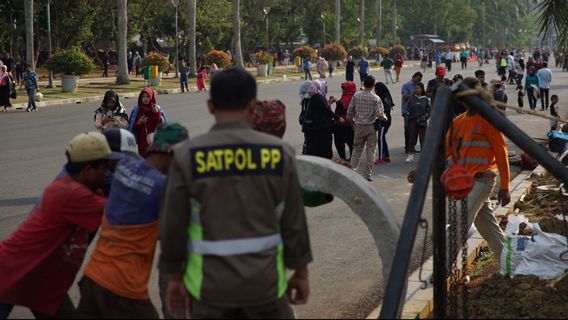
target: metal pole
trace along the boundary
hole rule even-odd
[[[176,48],[175,53],[176,51],[175,62],[175,78],[178,78],[179,76],[179,62],[178,57],[179,57],[178,28],[178,5],[176,5],[175,8],[175,26],[176,30],[175,31],[175,35],[176,39],[175,40]]]
[[[325,18],[322,18],[323,22],[323,40],[322,47],[325,46],[326,41],[326,37],[325,22]]]
[[[51,28],[50,17],[50,0],[48,0],[47,3],[47,17],[48,37],[48,46],[49,54],[51,57],[52,51]],[[48,70],[48,83],[47,88],[53,88],[53,74],[52,70]]]
[[[402,308],[405,300],[405,295],[408,273],[408,268],[413,247],[429,183],[430,176],[435,163],[439,161],[441,144],[444,137],[443,129],[446,125],[448,120],[452,94],[449,88],[441,88],[437,92],[430,123],[432,130],[427,130],[425,144],[416,171],[415,179],[408,202],[396,250],[387,284],[380,316],[381,319],[397,319],[401,317]],[[439,200],[437,209],[441,210],[440,205],[442,204]]]

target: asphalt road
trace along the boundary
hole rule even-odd
[[[311,294],[309,303],[305,306],[294,308],[299,318],[323,318],[364,317],[383,300],[383,281],[381,273],[381,263],[374,243],[364,224],[338,199],[330,204],[307,210],[310,231],[315,260],[310,266]],[[5,238],[26,216],[44,188],[58,172],[65,161],[64,151],[71,138],[78,133],[93,130],[93,112],[97,107],[96,103],[54,106],[41,108],[39,112],[27,113],[20,110],[0,115],[0,239]],[[393,124],[387,136],[393,163],[375,166],[373,174],[375,179],[371,184],[385,197],[396,213],[398,220],[402,221],[411,186],[406,181],[406,174],[416,166],[404,162],[403,141],[403,126],[400,114],[400,95],[402,81],[406,82],[418,68],[403,68],[401,83],[388,85],[396,104],[393,114]],[[157,101],[166,111],[170,121],[180,122],[187,127],[191,137],[207,132],[214,120],[206,109],[207,91],[180,94],[158,95]],[[284,139],[300,152],[303,139],[297,119],[299,113],[298,92],[301,81],[289,81],[259,86],[258,99],[280,99],[287,107],[288,127]],[[532,137],[539,138],[544,137],[548,126],[548,120],[510,113],[509,117]],[[552,93],[560,95],[561,106],[568,98],[568,92],[563,84],[568,77],[556,70]],[[410,268],[412,272],[419,266],[423,244],[423,229],[417,236]],[[340,83],[345,80],[343,74],[329,79],[329,95],[340,97]],[[156,271],[150,282],[152,299],[157,307],[161,306],[158,295]],[[24,308],[15,308],[11,318],[28,318],[32,315]],[[484,66],[488,80],[496,77],[493,65]],[[455,69],[448,78],[459,72],[466,76],[472,76],[475,68],[464,71],[459,70]],[[430,201],[427,200],[423,216],[431,221]],[[510,102],[516,102],[514,88],[509,87],[507,91]],[[73,301],[78,302],[78,290],[74,285],[71,291]],[[129,111],[136,100],[126,99],[123,103]],[[373,71],[378,80],[384,81],[383,71]],[[427,70],[424,82],[434,77],[433,70]]]

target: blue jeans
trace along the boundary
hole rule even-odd
[[[185,89],[185,90],[189,92],[188,85],[188,78],[186,77],[180,77],[180,81],[181,91],[184,92],[184,87]]]
[[[27,108],[30,109],[30,108],[37,109],[34,99],[35,91],[37,90],[33,89],[26,89],[26,90],[28,97],[28,104]]]

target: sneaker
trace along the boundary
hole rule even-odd
[[[382,159],[379,159],[375,160],[374,164],[376,165],[379,164],[383,164],[386,162]]]
[[[405,162],[410,163],[410,162],[414,162],[414,157],[411,153],[411,155],[408,155],[408,156],[405,161]]]
[[[26,108],[26,112],[30,112],[30,108]]]
[[[367,177],[366,180],[368,180],[370,182],[374,180],[374,178],[372,177]]]
[[[386,163],[390,163],[391,161],[390,157],[386,157],[382,159],[384,160],[383,161]]]

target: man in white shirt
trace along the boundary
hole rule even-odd
[[[448,49],[444,56],[446,66],[446,70],[449,72],[451,72],[451,68],[454,57],[454,54]]]
[[[549,94],[550,84],[552,80],[552,73],[548,66],[547,62],[543,62],[543,67],[536,73],[539,79],[539,83],[541,103],[541,110],[548,110],[549,106]]]

